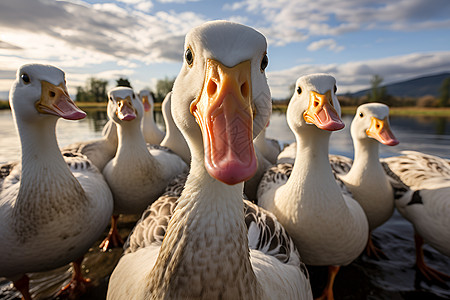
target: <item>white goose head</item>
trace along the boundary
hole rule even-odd
[[[43,117],[51,118],[54,122],[60,117],[71,120],[83,119],[87,115],[76,106],[70,97],[67,90],[64,72],[58,68],[49,65],[33,64],[26,64],[19,68],[16,75],[16,79],[13,84],[10,91],[10,103],[14,117],[18,120],[29,123],[39,120]]]
[[[351,134],[353,139],[361,141],[374,139],[385,145],[393,146],[399,143],[392,132],[389,125],[389,108],[387,105],[379,103],[367,103],[359,106],[351,125]]]
[[[336,81],[334,77],[326,74],[314,74],[301,77],[297,80],[294,93],[290,101],[287,111],[287,120],[290,127],[293,132],[298,132],[306,128],[316,127],[323,130],[332,131],[338,130],[343,128],[344,124],[340,118],[340,105],[336,96]]]
[[[142,102],[143,106],[145,112],[151,112],[153,111],[154,101],[153,97],[148,89],[142,89],[138,94],[138,95]]]
[[[126,121],[131,121],[135,119],[140,123],[142,119],[144,110],[143,105],[139,98],[137,97],[132,89],[128,87],[116,87],[108,92],[108,100],[107,113],[110,119],[116,123],[120,124]]]
[[[255,173],[257,165],[252,139],[257,136],[267,123],[271,113],[271,97],[264,70],[268,64],[266,39],[262,34],[247,26],[227,21],[211,21],[191,30],[186,36],[184,60],[181,70],[174,84],[172,99],[172,113],[175,122],[185,137],[190,147],[193,161],[204,159],[204,165],[211,176],[228,184],[235,184],[248,179]]]

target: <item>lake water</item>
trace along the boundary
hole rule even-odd
[[[335,299],[450,299],[450,283],[438,284],[425,281],[414,269],[414,251],[413,230],[411,225],[396,212],[393,217],[386,223],[374,231],[374,241],[389,258],[382,260],[371,259],[363,255],[351,264],[342,268],[336,279],[335,286]],[[416,117],[390,117],[391,127],[401,144],[393,147],[380,146],[380,153],[382,157],[397,155],[403,150],[415,150],[443,157],[450,158],[450,118]],[[97,247],[99,241],[88,253],[84,262],[84,270],[94,281],[94,287],[80,299],[104,299],[109,275],[121,254],[121,249],[116,249],[107,253],[100,253]],[[87,119],[76,121],[59,120],[57,127],[57,137],[61,147],[77,141],[96,139],[101,136],[101,131],[107,117],[105,111],[88,111]],[[0,163],[20,159],[20,145],[10,110],[0,110],[0,138],[1,142],[0,153]],[[32,295],[39,299],[48,299],[63,283],[67,283],[70,277],[70,267],[66,266],[53,271],[31,275]],[[343,130],[333,133],[330,144],[330,153],[353,156],[353,148],[349,130],[353,116],[342,116],[346,126]],[[284,114],[275,112],[272,116],[270,125],[265,136],[277,139],[283,145],[294,141],[294,136],[288,127]],[[450,273],[450,259],[425,244],[425,260],[433,267],[443,272]],[[20,299],[19,295],[7,280],[0,278],[0,299]],[[137,216],[121,217],[121,235],[126,236],[133,226]],[[311,270],[313,278],[321,278],[326,275],[320,267]],[[164,130],[164,125],[161,114],[157,113],[156,120],[159,126]]]

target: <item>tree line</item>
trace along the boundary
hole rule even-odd
[[[78,85],[77,90],[76,101],[85,102],[107,102],[108,82],[109,81],[100,79],[93,77],[87,79],[84,87]],[[170,78],[166,77],[157,81],[155,92],[149,88],[145,88],[151,92],[155,102],[162,102],[164,99],[167,93],[171,91],[175,78]],[[116,80],[116,86],[123,86],[132,88],[131,84],[127,78],[120,77],[120,78]]]

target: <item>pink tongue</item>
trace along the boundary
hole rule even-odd
[[[132,120],[136,118],[136,117],[135,113],[133,109],[125,105],[119,110],[119,111],[118,115],[119,119],[126,121]]]
[[[245,120],[245,117],[234,111],[226,112],[226,108],[216,114],[212,113],[211,119],[207,121],[209,128],[210,136],[205,133],[205,165],[210,175],[218,180],[231,185],[247,180],[253,176],[256,171],[257,163],[253,146],[252,135],[251,120]],[[226,106],[225,101],[222,106]]]
[[[316,120],[318,121],[316,125],[319,128],[324,130],[333,131],[338,130],[344,128],[345,125],[337,114],[332,110],[328,109],[325,107],[317,114],[316,115]]]
[[[383,144],[387,145],[392,146],[399,144],[399,142],[395,137],[390,130],[388,130],[382,129],[380,133],[379,134],[380,140]]]
[[[66,96],[62,96],[55,102],[54,106],[55,110],[58,114],[60,116],[63,118],[70,120],[78,120],[83,118],[86,117],[86,113],[80,109],[69,99],[69,101],[68,101]]]

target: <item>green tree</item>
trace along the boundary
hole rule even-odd
[[[443,107],[446,106],[450,106],[450,100],[449,102],[450,94],[450,77],[447,77],[442,83],[440,89],[439,106]]]
[[[128,79],[126,78],[120,77],[120,78],[116,80],[116,86],[121,86],[128,87],[132,88],[132,87]]]
[[[107,87],[108,81],[94,78],[93,76],[86,81],[86,87],[77,87],[77,93],[76,100],[82,102],[103,102],[107,100]]]
[[[371,87],[370,91],[367,96],[368,96],[368,102],[380,102],[384,103],[388,105],[392,105],[391,104],[392,97],[388,94],[385,86],[381,86],[382,81],[383,83],[383,79],[382,77],[378,75],[374,75],[371,80]]]
[[[166,77],[163,79],[161,79],[157,81],[156,87],[156,91],[154,95],[155,96],[154,98],[155,102],[162,102],[167,94],[168,93],[171,91],[175,80],[175,76],[172,80]]]

